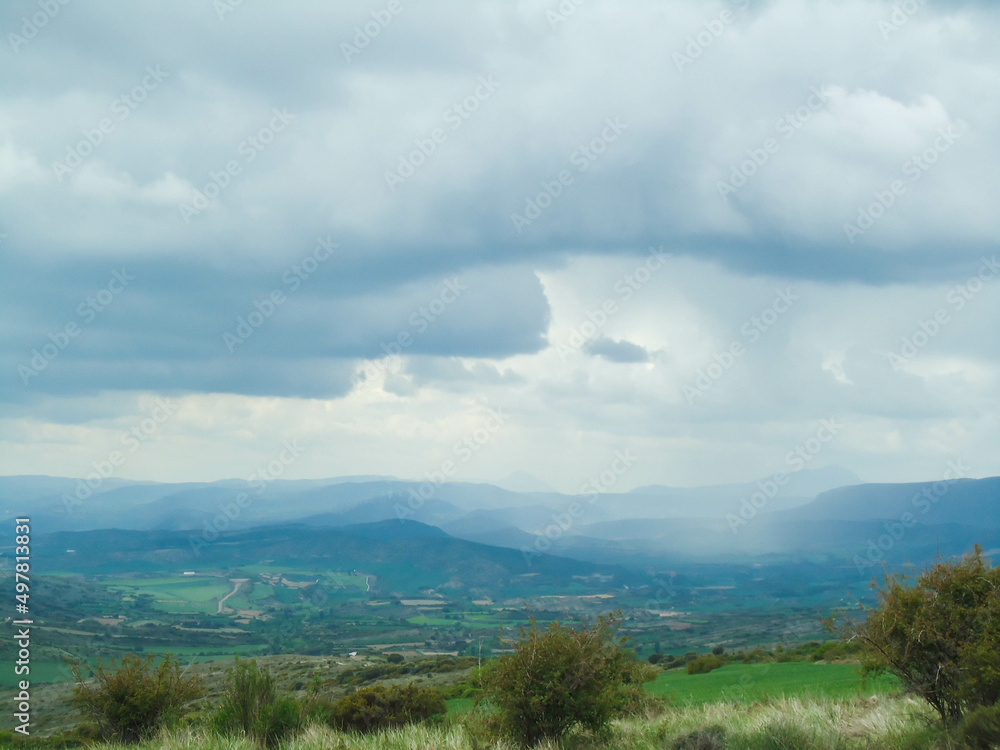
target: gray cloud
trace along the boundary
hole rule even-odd
[[[662,470],[716,473],[723,451],[780,449],[812,419],[849,414],[868,429],[840,459],[863,471],[910,451],[918,467],[955,445],[996,447],[980,415],[998,379],[995,283],[958,311],[944,297],[996,251],[1000,107],[985,92],[1000,84],[999,9],[992,3],[926,4],[887,34],[892,2],[643,2],[629,5],[593,0],[553,27],[547,15],[555,2],[445,2],[405,8],[348,62],[342,50],[381,7],[377,2],[242,4],[220,19],[211,2],[129,5],[68,3],[24,44],[16,40],[40,5],[20,0],[0,6],[5,84],[0,96],[0,369],[0,399],[10,406],[16,461],[44,470],[46,456],[79,456],[90,439],[73,432],[65,455],[42,440],[53,424],[94,430],[93,420],[134,412],[146,394],[172,394],[199,404],[200,394],[279,399],[292,416],[304,401],[321,400],[347,424],[376,423],[367,451],[435,430],[441,415],[480,391],[522,415],[518,444],[488,476],[525,468],[555,483],[563,480],[529,463],[557,443],[548,429],[585,436],[603,448],[634,438],[663,453],[693,452]],[[780,285],[810,291],[692,407],[680,390],[734,341]],[[902,371],[893,370],[885,358],[942,306],[955,318]],[[619,305],[589,345],[562,358],[552,351],[609,299]],[[652,246],[676,259],[639,287],[620,287]],[[229,340],[275,289],[286,298],[238,343]],[[117,271],[136,277],[102,309],[87,306]],[[340,246],[304,277],[295,276],[321,236]],[[380,378],[357,380],[363,365],[390,355],[401,359]],[[734,19],[706,45],[698,37],[726,8]],[[567,466],[603,460],[577,446],[563,457]],[[756,454],[747,473],[767,475],[771,458]],[[302,423],[289,416],[261,430],[287,430]],[[225,429],[217,438],[234,457],[240,452]],[[413,168],[399,183],[386,178],[403,164]],[[405,473],[402,468],[370,466],[372,473]],[[382,415],[406,414],[406,429]],[[217,417],[230,425],[239,408]]]
[[[595,356],[599,356],[611,362],[624,363],[633,363],[648,362],[650,358],[649,353],[645,348],[626,340],[615,340],[604,337],[600,337],[589,342],[585,347],[586,351]]]

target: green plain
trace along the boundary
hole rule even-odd
[[[688,675],[683,668],[668,670],[643,687],[652,695],[667,698],[673,705],[697,705],[706,703],[729,702],[749,703],[762,700],[784,697],[813,698],[848,698],[896,692],[900,691],[900,683],[895,677],[887,676],[864,679],[857,664],[821,664],[810,662],[785,662],[758,664],[730,664],[702,675]]]

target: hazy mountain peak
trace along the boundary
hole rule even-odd
[[[523,471],[515,471],[502,479],[489,483],[493,485],[512,492],[535,492],[554,493],[556,490],[534,476]]]
[[[853,472],[836,464],[812,469],[805,469],[788,474],[789,482],[785,485],[783,494],[805,497],[813,497],[827,491],[841,487],[864,484],[863,480]]]

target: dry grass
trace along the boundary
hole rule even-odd
[[[922,748],[952,750],[957,747],[933,724],[934,714],[924,705],[911,697],[883,697],[875,699],[836,700],[784,699],[748,704],[721,703],[652,711],[646,715],[615,722],[604,737],[575,732],[560,742],[543,743],[537,750],[669,750],[673,748],[717,748],[723,750],[915,750]],[[346,735],[322,726],[311,726],[283,746],[283,750],[516,750],[513,745],[491,736],[475,713],[437,726],[422,725],[365,736]],[[241,739],[217,738],[198,728],[165,733],[137,750],[259,750],[251,743]],[[124,750],[105,744],[94,750]]]

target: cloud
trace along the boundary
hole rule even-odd
[[[404,9],[349,61],[342,52],[371,18],[372,4],[300,2],[293,9],[245,2],[220,18],[212,4],[193,1],[146,7],[65,6],[26,43],[2,50],[8,80],[0,97],[0,243],[5,263],[0,281],[0,397],[18,423],[3,471],[86,467],[87,432],[140,413],[139,399],[167,394],[213,416],[210,426],[187,421],[172,448],[140,465],[161,477],[185,463],[238,476],[246,432],[308,432],[328,456],[354,444],[345,473],[419,474],[469,428],[477,397],[504,404],[517,417],[476,470],[481,477],[525,469],[565,489],[613,450],[634,446],[666,459],[636,465],[639,484],[760,477],[822,417],[850,418],[830,457],[873,478],[911,477],[951,450],[976,458],[984,471],[1000,471],[988,408],[997,384],[996,283],[987,282],[959,310],[948,299],[994,251],[1000,220],[997,208],[1000,107],[983,93],[1000,83],[997,9],[989,3],[925,4],[887,33],[893,2],[589,2],[552,24],[553,2],[448,1]],[[940,308],[952,317],[900,370],[888,361]],[[0,29],[18,34],[37,5],[22,1],[0,7]],[[767,324],[777,290],[789,287],[801,300]],[[651,246],[671,254],[663,268],[638,275]],[[703,32],[728,8],[733,19],[706,43]],[[709,382],[695,404],[683,392],[702,372]],[[122,291],[111,290],[115,272],[135,277]]]
[[[585,347],[588,353],[601,357],[611,362],[622,363],[635,363],[648,362],[650,358],[648,351],[641,346],[625,340],[615,340],[605,337],[601,337],[589,342]]]

